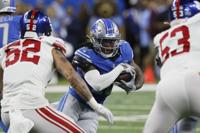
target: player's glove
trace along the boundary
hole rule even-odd
[[[162,65],[161,59],[160,58],[158,54],[157,54],[155,58],[155,64],[159,67],[163,66]]]
[[[111,124],[113,124],[113,115],[110,110],[104,107],[103,105],[99,104],[97,110],[96,108],[96,112],[102,116],[106,119],[107,119],[107,121]]]
[[[155,64],[159,67],[163,66],[162,65],[161,58],[160,59],[159,54],[158,50],[159,52],[158,48],[159,49],[158,45],[155,49],[156,56],[155,59]]]
[[[135,77],[136,73],[135,68],[132,66],[126,63],[120,63],[119,65],[123,66],[124,69],[123,72],[126,72],[131,74],[131,76]]]
[[[135,91],[136,90],[135,81],[136,76],[136,72],[134,67],[128,64],[124,63],[121,64],[126,68],[123,72],[125,71],[126,72],[130,73],[132,77],[133,78],[129,81],[126,81],[122,80],[115,82],[114,85],[116,85],[121,88],[125,90],[128,95],[131,91]]]
[[[136,90],[135,82],[135,78],[131,78],[133,79],[128,82],[122,80],[118,82],[115,82],[114,85],[115,85],[126,91],[127,95],[128,94],[131,92]]]
[[[95,110],[98,114],[102,116],[106,119],[107,119],[107,121],[111,124],[113,124],[113,115],[111,111],[102,105],[97,103],[95,99],[93,98],[91,98],[87,103],[89,104],[91,108]]]

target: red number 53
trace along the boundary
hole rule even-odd
[[[40,45],[41,43],[39,41],[35,40],[28,39],[26,40],[20,45],[20,41],[17,41],[8,46],[6,50],[6,59],[5,63],[7,68],[9,65],[13,65],[14,64],[18,61],[22,62],[24,61],[31,62],[35,64],[38,64],[39,60],[40,57],[37,55],[33,55],[36,53],[40,51]],[[30,53],[32,53],[30,58],[28,55]]]
[[[178,27],[171,31],[172,32],[167,32],[164,34],[160,40],[160,45],[161,55],[164,60],[163,59],[163,64],[171,55],[171,57],[177,55],[178,55],[185,52],[189,52],[190,48],[190,44],[189,40],[190,36],[188,27],[184,25],[179,27]],[[177,45],[180,45],[178,46],[180,47],[176,47],[176,49],[172,50],[170,50],[170,44],[169,44],[165,47],[163,47],[163,42],[169,35],[170,39],[173,39],[175,37],[176,37],[177,33],[182,33],[183,36],[181,38],[177,39]],[[181,50],[177,51],[177,48],[178,48],[178,49],[182,48]]]

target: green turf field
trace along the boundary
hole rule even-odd
[[[105,120],[101,119],[99,128],[98,133],[141,133],[141,131],[143,127],[148,113],[152,105],[154,98],[154,92],[142,92],[132,93],[128,95],[124,93],[120,92],[114,92],[107,100],[105,104],[108,108],[112,110],[112,111],[115,116],[115,121],[113,125],[109,125]],[[57,93],[51,94],[53,93],[48,93],[47,96],[51,102],[57,100],[61,94]]]
[[[101,119],[99,128],[98,133],[141,133],[143,127],[149,111],[153,103],[154,99],[154,93],[156,92],[135,92],[128,95],[124,93],[120,92],[115,92],[107,99],[106,103],[105,103],[107,107],[111,109],[115,116],[115,123],[112,125],[107,124],[107,122],[103,119]],[[50,101],[51,102],[57,101],[62,94],[63,93],[47,93],[47,95],[46,95]],[[200,133],[200,127],[199,125],[196,133]],[[0,132],[1,133],[1,129]]]
[[[98,130],[98,133],[141,133],[145,121],[150,110],[154,100],[155,92],[135,92],[128,95],[122,92],[113,92],[111,96],[109,97],[105,103],[105,104],[108,108],[112,110],[112,111],[115,116],[115,121],[113,125],[109,125],[103,118],[100,121],[100,126]],[[48,93],[47,95],[48,99],[52,102],[58,100],[59,98],[62,94],[60,93]],[[196,133],[200,133],[200,126],[199,124]]]

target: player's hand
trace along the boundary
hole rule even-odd
[[[134,77],[128,82],[122,80],[118,82],[115,82],[114,85],[115,85],[126,91],[127,95],[128,94],[131,92],[136,90],[135,81],[135,77]]]
[[[107,119],[107,121],[111,124],[113,124],[113,120],[114,118],[112,112],[108,109],[107,108],[100,104],[98,104],[98,106],[96,110],[95,110],[98,114],[102,116],[106,119]]]
[[[126,63],[120,63],[119,66],[120,64],[123,68],[123,71],[121,72],[126,72],[131,74],[131,76],[135,77],[136,73],[135,68],[132,66]]]
[[[102,105],[96,102],[96,101],[93,96],[88,102],[87,100],[88,105],[98,113],[98,114],[102,116],[106,119],[107,119],[107,121],[111,124],[113,124],[113,115],[111,111]]]

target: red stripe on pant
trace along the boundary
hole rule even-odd
[[[69,120],[66,119],[68,118],[65,118],[54,111],[51,111],[53,110],[47,107],[43,107],[45,108],[36,109],[36,112],[45,119],[51,123],[64,130],[65,132],[70,133],[84,133],[84,131],[80,130],[80,128],[75,125]]]
[[[84,133],[85,131],[81,129],[78,125],[75,124],[65,117],[64,117],[49,107],[47,107],[47,108],[58,116],[66,121],[67,121],[73,126],[77,128],[79,128],[77,129]]]
[[[66,128],[63,126],[59,124],[57,124],[59,123],[54,121],[56,120],[53,120],[47,116],[47,115],[42,113],[39,109],[36,109],[36,112],[43,118],[49,122],[64,130],[66,133],[70,133],[70,130],[67,128]]]

